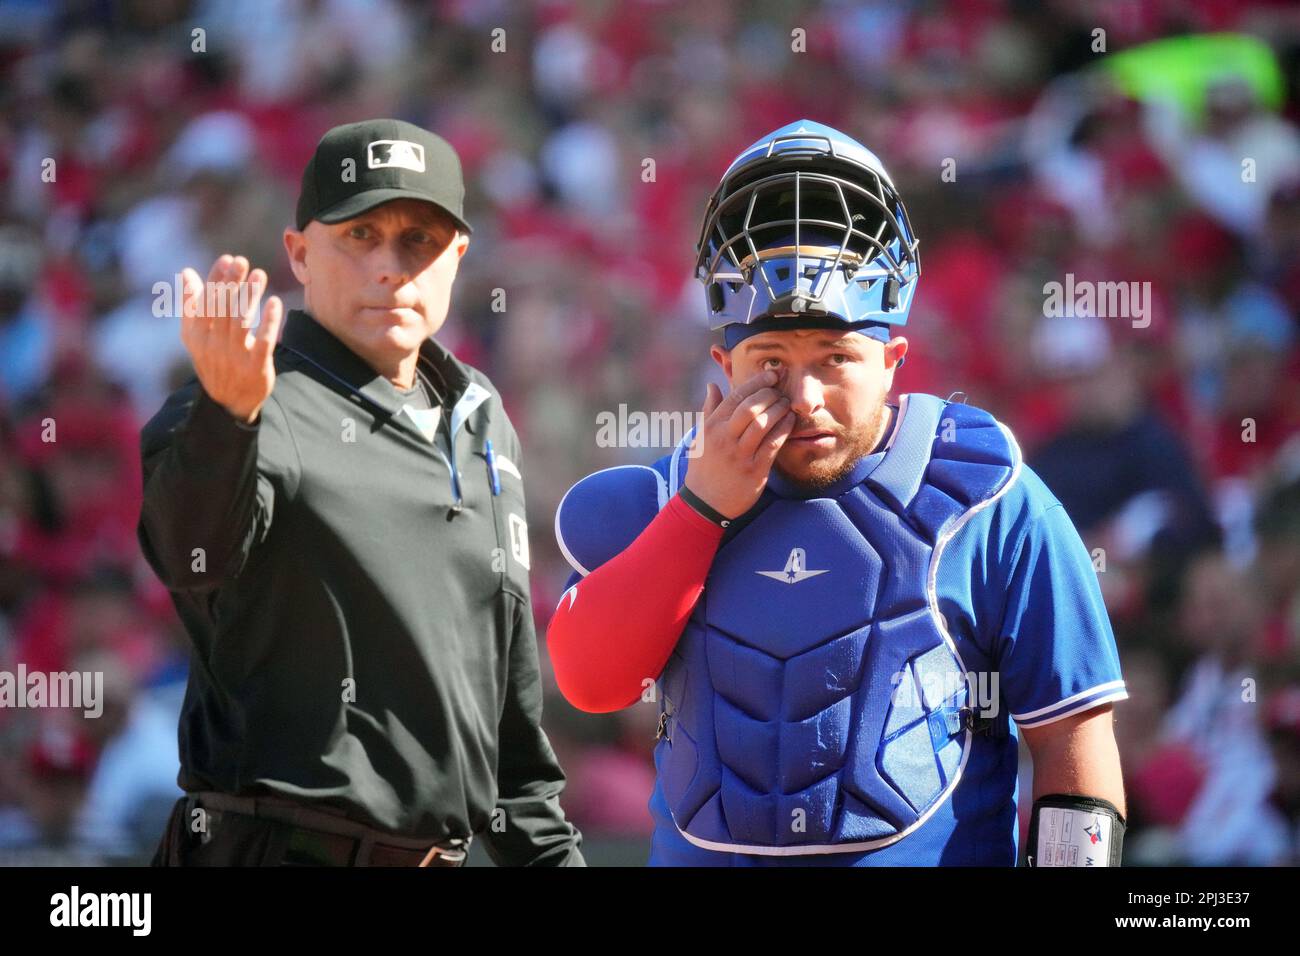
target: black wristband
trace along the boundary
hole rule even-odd
[[[1022,865],[1032,867],[1052,866],[1083,867],[1103,866],[1117,867],[1122,865],[1122,846],[1127,823],[1115,805],[1103,798],[1070,794],[1049,794],[1038,798],[1033,804],[1027,841],[1021,852]]]
[[[679,494],[687,505],[707,520],[723,528],[728,527],[732,521],[710,506],[683,484],[679,490]]]

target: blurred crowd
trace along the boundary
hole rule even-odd
[[[220,252],[246,254],[292,308],[302,300],[281,248],[306,158],[329,126],[375,116],[400,116],[443,134],[463,158],[473,233],[441,340],[497,384],[524,445],[539,635],[568,573],[549,531],[555,506],[571,482],[597,468],[660,457],[668,448],[600,448],[596,415],[619,409],[695,411],[712,379],[702,291],[691,272],[703,203],[733,156],[762,133],[802,116],[842,128],[880,154],[901,189],[921,244],[922,274],[895,392],[961,393],[1008,424],[1093,551],[1130,692],[1115,715],[1129,802],[1128,862],[1268,865],[1300,862],[1300,8],[1281,0],[830,2],[394,0],[0,0],[0,670],[102,672],[104,713],[0,707],[0,862],[135,862],[151,854],[176,791],[176,725],[188,663],[188,641],[134,538],[141,496],[137,431],[189,371],[176,320],[156,305],[185,265],[205,271]],[[649,837],[654,705],[599,718],[577,712],[552,691],[544,720],[569,779],[564,806],[590,839]],[[1137,282],[1149,293],[1144,318],[1047,314],[1044,285],[1075,280]],[[1123,69],[1119,54],[1164,39],[1230,44],[1159,49]]]

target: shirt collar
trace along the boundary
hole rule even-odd
[[[388,379],[377,373],[360,357],[304,310],[288,311],[281,339],[282,344],[304,355],[343,380],[350,386],[381,407],[395,413],[405,402],[405,398]],[[431,336],[420,346],[420,363],[449,407],[455,405],[471,382],[465,366]]]

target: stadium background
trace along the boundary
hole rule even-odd
[[[1106,563],[1100,575],[1132,697],[1115,710],[1131,819],[1127,852],[1130,863],[1295,864],[1300,858],[1300,236],[1300,9],[1283,2],[841,2],[807,3],[286,0],[103,2],[0,0],[0,669],[103,671],[107,704],[98,721],[59,711],[0,709],[0,862],[135,863],[151,854],[175,791],[175,728],[186,668],[187,639],[134,542],[139,501],[138,428],[188,369],[175,320],[152,317],[153,285],[228,250],[248,255],[291,306],[301,302],[280,246],[304,160],[328,126],[372,116],[399,115],[446,135],[464,159],[473,235],[441,339],[496,382],[524,442],[539,634],[567,573],[550,531],[555,506],[570,482],[596,468],[657,457],[667,449],[599,447],[599,412],[696,410],[712,370],[691,253],[704,200],[732,156],[766,130],[804,116],[842,128],[877,151],[896,177],[921,241],[922,278],[895,391],[960,392],[1013,427],[1027,455]],[[584,830],[591,862],[643,862],[648,845],[653,705],[599,718],[575,712],[551,688],[544,721],[570,779],[564,807]],[[1047,317],[1043,285],[1076,279],[1151,283],[1150,325],[1109,317]],[[44,419],[56,419],[58,441],[41,441]]]

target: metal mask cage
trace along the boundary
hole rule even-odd
[[[901,286],[920,273],[917,245],[904,205],[894,189],[873,171],[854,166],[851,175],[867,184],[850,179],[840,164],[817,164],[824,168],[789,170],[763,175],[771,163],[758,163],[758,168],[740,172],[734,181],[721,185],[701,230],[696,267],[698,276],[707,285],[713,282],[750,283],[757,271],[771,299],[776,296],[762,262],[768,259],[794,257],[796,274],[805,268],[802,260],[809,259],[809,269],[844,269],[846,280],[891,277]]]

